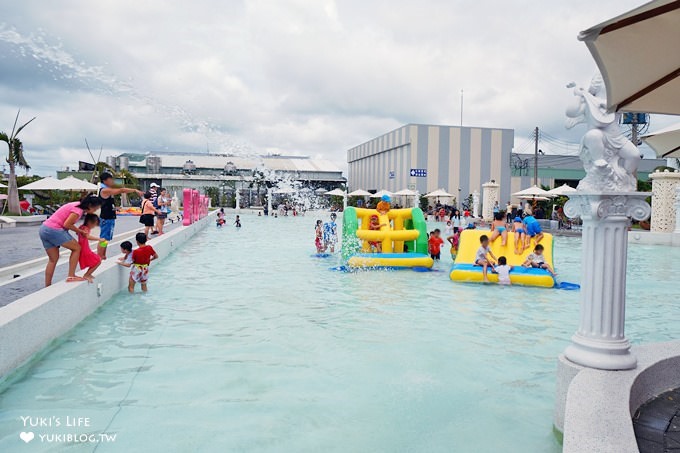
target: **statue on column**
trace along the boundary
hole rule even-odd
[[[633,192],[637,190],[637,169],[641,158],[636,146],[622,134],[618,124],[617,114],[606,112],[606,95],[604,82],[600,74],[595,74],[588,89],[578,86],[573,82],[566,86],[573,89],[575,99],[566,109],[566,128],[570,129],[581,123],[585,123],[588,128],[580,143],[580,157],[587,175],[579,182],[578,190],[586,192]]]

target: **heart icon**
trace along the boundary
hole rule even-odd
[[[26,443],[27,443],[31,442],[34,438],[35,436],[33,432],[21,432],[20,434],[20,438]]]

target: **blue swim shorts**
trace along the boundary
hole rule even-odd
[[[531,222],[526,225],[527,229],[527,234],[532,237],[542,233],[541,225],[537,222]]]
[[[66,242],[73,241],[74,239],[67,230],[61,229],[56,229],[43,225],[42,224],[39,230],[39,235],[45,249],[51,249],[49,248],[59,247]]]
[[[110,242],[113,238],[113,233],[115,225],[116,219],[100,219],[100,237]]]

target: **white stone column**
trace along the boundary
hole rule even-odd
[[[649,194],[633,192],[624,194],[618,193],[597,194],[587,193],[572,194],[564,207],[565,214],[571,218],[581,217],[583,222],[581,271],[580,312],[579,328],[572,338],[572,344],[566,348],[565,355],[571,362],[588,367],[607,370],[620,370],[636,368],[637,359],[630,353],[630,345],[624,334],[628,230],[631,218],[639,221],[649,217],[650,207],[644,200]]]
[[[347,202],[348,200],[347,191],[345,191],[343,197],[343,212],[347,207]]]
[[[479,217],[479,191],[475,190],[472,195],[473,202],[472,211],[472,215],[475,219]]]
[[[672,172],[667,169],[662,172],[658,171],[650,174],[650,178],[652,182],[651,232],[673,233],[678,227],[676,219],[678,209],[676,207],[676,191],[680,184],[680,172]]]
[[[499,193],[500,185],[494,181],[490,181],[482,185],[483,189],[482,198],[482,218],[486,221],[492,221],[494,216],[493,210],[496,202],[499,202]]]
[[[237,188],[235,198],[235,211],[238,212],[240,211],[240,192]]]

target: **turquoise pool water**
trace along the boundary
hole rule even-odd
[[[328,271],[336,260],[312,258],[314,217],[266,219],[244,215],[242,230],[209,228],[176,253],[152,268],[149,295],[120,294],[53,346],[49,352],[15,375],[0,393],[0,451],[200,452],[336,452],[559,452],[551,430],[556,359],[577,327],[578,292],[452,283],[448,277],[449,261],[447,252],[435,272],[391,271],[344,273]],[[677,339],[677,270],[680,266],[680,249],[630,246],[627,333],[632,342]],[[558,238],[555,250],[557,270],[564,281],[579,281],[580,239]],[[21,432],[34,432],[34,440],[26,444],[18,438]],[[117,436],[95,444],[99,437],[82,438],[82,434]],[[71,443],[64,438],[46,436],[72,434]],[[52,426],[30,426],[51,419]]]

